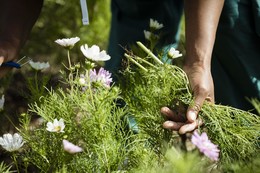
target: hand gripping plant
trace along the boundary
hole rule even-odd
[[[142,58],[129,52],[124,55],[128,61],[128,65],[122,72],[122,76],[120,84],[123,91],[123,97],[133,112],[139,128],[140,133],[144,133],[150,142],[149,145],[153,147],[155,151],[160,155],[163,151],[162,146],[166,143],[170,144],[174,140],[172,133],[162,128],[163,118],[160,112],[160,108],[164,106],[168,106],[178,114],[183,114],[184,118],[187,107],[193,103],[193,99],[192,92],[189,85],[189,81],[185,73],[180,67],[162,62],[162,57],[156,56],[146,47],[141,42],[137,42],[138,46],[148,55]],[[243,111],[232,107],[214,104],[207,102],[205,102],[199,113],[199,117],[203,122],[204,125],[198,129],[207,133],[212,142],[219,146],[220,150],[220,161],[227,163],[237,160],[243,160],[245,161],[251,158],[255,153],[259,152],[260,121],[260,117],[249,112]],[[169,54],[174,57],[178,56],[178,52],[171,51]]]

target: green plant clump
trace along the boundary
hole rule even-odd
[[[181,113],[185,115],[185,111],[188,105],[193,104],[193,98],[188,79],[184,71],[179,67],[174,65],[162,63],[162,57],[157,57],[141,43],[137,42],[141,49],[145,51],[148,55],[141,58],[136,55],[125,54],[128,60],[128,65],[126,69],[122,71],[122,76],[120,84],[123,91],[123,97],[133,111],[140,131],[146,134],[150,139],[152,146],[156,145],[155,149],[161,149],[163,142],[161,141],[171,141],[172,136],[169,135],[169,131],[163,129],[161,124],[165,121],[160,112],[160,108],[164,106],[169,106],[177,113]],[[201,128],[202,131],[206,131],[212,142],[218,145],[221,151],[221,162],[230,163],[234,161],[249,161],[255,154],[259,153],[259,149],[260,119],[257,115],[228,106],[218,105],[205,102],[198,116],[203,120],[205,128]]]

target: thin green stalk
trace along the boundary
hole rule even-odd
[[[107,171],[110,172],[111,172],[110,169],[110,167],[108,163],[109,161],[107,160],[109,160],[107,156],[106,151],[103,145],[102,147],[104,152],[106,167],[107,165]]]
[[[148,71],[148,70],[136,61],[133,59],[133,57],[125,53],[124,56],[127,58],[136,65],[140,68],[146,72]]]
[[[38,70],[36,70],[34,78],[35,82],[36,95],[37,94],[39,93],[38,78]]]
[[[16,155],[17,154],[13,153],[13,159],[18,173],[20,173],[19,168],[17,162]]]
[[[72,69],[70,55],[70,50],[67,51],[68,58],[69,72],[70,70],[69,76],[69,80],[70,82],[73,81]]]
[[[89,92],[92,105],[95,107],[93,93],[92,94],[91,84],[89,70],[88,71],[87,69],[86,74],[88,81],[88,87],[89,89],[88,90]]]
[[[175,66],[177,70],[178,69],[181,73],[181,75],[182,73],[184,77],[186,82],[185,83],[187,91],[190,95],[192,95],[190,91],[191,91],[191,90],[188,77],[185,71],[181,68],[177,66]]]
[[[150,50],[140,42],[138,40],[137,45],[143,50],[157,62],[157,63],[162,64],[164,63],[160,61],[159,58],[154,55],[151,50]]]
[[[71,66],[70,53],[68,49],[67,53],[68,57],[68,61],[69,69],[71,69]]]
[[[137,56],[136,55],[136,59],[141,61],[146,64],[151,66],[152,67],[156,69],[158,69],[158,67],[157,67],[151,63],[145,60],[144,59]]]

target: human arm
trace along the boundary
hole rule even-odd
[[[10,0],[6,1],[1,1],[0,4],[0,64],[13,60],[18,58],[19,51],[25,43],[29,35],[31,30],[37,19],[40,13],[43,4],[43,0]],[[0,68],[0,77],[2,77],[6,69]]]
[[[193,131],[202,122],[197,119],[198,113],[204,102],[208,98],[209,101],[214,102],[214,88],[213,81],[211,73],[211,57],[218,23],[222,9],[224,4],[224,0],[185,0],[184,10],[185,12],[185,20],[186,52],[186,56],[183,68],[187,75],[189,79],[190,85],[193,92],[194,100],[194,104],[190,105],[187,111],[186,115],[187,121],[180,118],[167,108],[162,108],[161,112],[166,115],[166,116],[169,121],[164,122],[163,126],[166,128],[179,131],[180,134],[184,134],[188,132]]]

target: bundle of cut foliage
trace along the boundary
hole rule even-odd
[[[189,105],[193,104],[194,100],[189,84],[189,81],[185,73],[180,67],[170,64],[162,63],[162,57],[157,57],[141,43],[137,42],[141,49],[145,52],[147,56],[140,57],[137,55],[131,53],[125,54],[126,58],[128,59],[126,68],[122,72],[122,76],[120,79],[120,85],[123,92],[123,97],[132,111],[135,119],[136,119],[138,127],[140,133],[144,133],[149,140],[149,145],[159,154],[163,154],[163,146],[166,142],[169,146],[176,137],[169,131],[162,128],[162,123],[165,121],[160,112],[161,107],[167,106],[177,113],[184,113]],[[199,117],[203,120],[204,124],[199,130],[206,132],[213,143],[217,144],[221,150],[220,161],[223,163],[230,163],[236,161],[248,161],[253,158],[255,154],[259,153],[260,118],[256,115],[246,111],[241,110],[228,106],[213,104],[205,102],[199,113]]]

